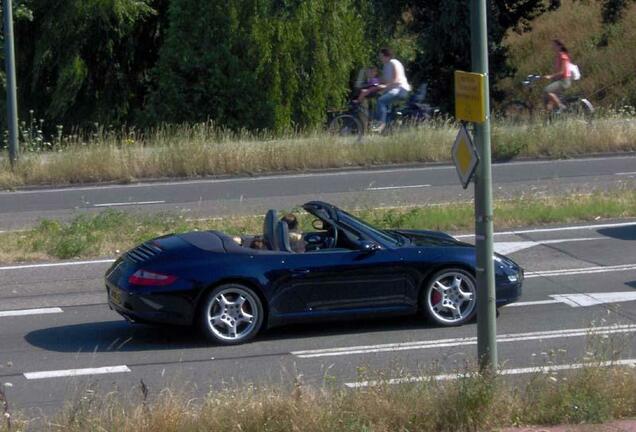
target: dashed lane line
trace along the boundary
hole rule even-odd
[[[103,259],[99,260],[76,261],[51,263],[29,264],[22,265],[4,266],[0,267],[0,271],[17,270],[38,268],[59,267],[70,266],[89,265],[98,264],[111,263],[115,261],[115,259]]]
[[[58,307],[54,307],[52,308],[39,308],[35,309],[15,310],[0,311],[0,317],[9,317],[24,316],[46,314],[50,314],[61,313],[64,311]]]
[[[132,372],[126,365],[121,365],[119,366],[113,366],[93,368],[59,370],[32,372],[28,372],[23,374],[25,378],[31,380],[51,378],[69,377],[104,374]]]
[[[119,206],[142,205],[163,204],[167,202],[164,200],[160,200],[162,201],[145,201],[125,202],[103,203],[92,205],[95,207],[114,207]]]

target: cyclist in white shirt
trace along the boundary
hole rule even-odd
[[[377,119],[379,124],[373,129],[380,133],[385,127],[390,106],[396,101],[406,99],[411,89],[405,74],[405,69],[401,62],[393,57],[392,51],[388,48],[383,48],[378,52],[379,59],[383,64],[383,78],[381,86],[383,93],[378,100]]]

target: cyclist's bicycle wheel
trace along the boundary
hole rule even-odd
[[[591,102],[586,98],[577,98],[568,102],[568,112],[575,115],[580,118],[590,121],[593,117],[595,110]]]
[[[359,119],[350,114],[341,114],[332,119],[329,123],[327,130],[331,135],[345,138],[349,138],[357,141],[361,141],[364,131],[363,126]]]
[[[501,114],[503,118],[513,123],[524,123],[529,122],[532,118],[532,111],[529,105],[522,101],[512,101],[503,105],[501,109]]]

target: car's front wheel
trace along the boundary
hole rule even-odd
[[[465,270],[457,268],[448,268],[435,273],[428,281],[422,299],[422,306],[428,318],[435,323],[447,326],[454,326],[463,324],[469,321],[476,315],[476,284],[474,276]]]
[[[251,289],[245,286],[233,283],[219,286],[208,293],[199,311],[199,320],[202,331],[212,341],[228,345],[246,342],[256,336],[262,325],[264,316],[263,306],[257,294]]]

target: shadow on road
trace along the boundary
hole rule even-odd
[[[47,328],[30,332],[24,338],[30,344],[41,349],[56,352],[130,352],[160,350],[194,349],[217,346],[206,340],[194,327],[184,327],[154,326],[129,323],[123,320],[118,320]],[[417,317],[379,319],[364,321],[352,321],[291,325],[267,330],[257,337],[253,344],[269,341],[303,339],[333,335],[353,335],[366,333],[423,329],[432,327]]]
[[[636,240],[636,224],[632,225],[620,227],[602,228],[597,230],[598,233],[605,236],[621,240]]]

